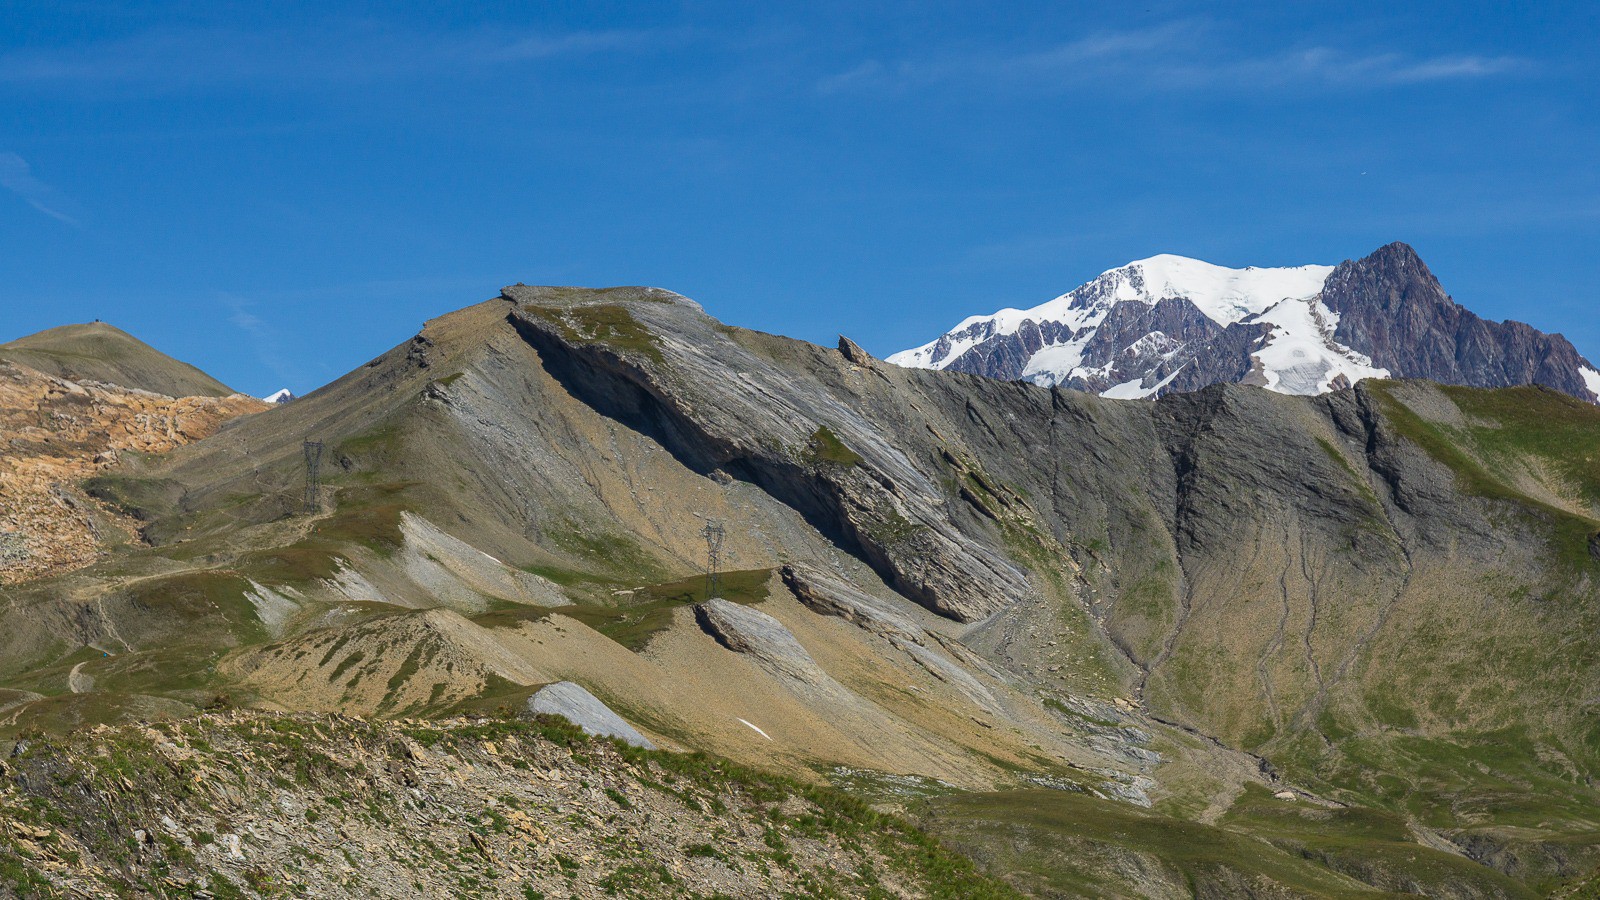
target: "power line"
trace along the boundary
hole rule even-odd
[[[303,442],[303,449],[306,471],[306,479],[304,503],[304,513],[311,514],[319,511],[320,462],[324,445],[319,441],[307,440]]]
[[[701,533],[707,544],[706,585],[706,598],[720,597],[722,588],[721,575],[721,559],[722,547],[725,536],[725,530],[721,522],[716,520],[709,520]]]

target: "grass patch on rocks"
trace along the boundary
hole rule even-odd
[[[834,465],[848,468],[857,465],[863,461],[862,457],[850,448],[826,425],[821,425],[813,433],[808,440],[802,455],[805,461],[813,465]]]
[[[572,344],[601,344],[614,350],[641,355],[658,364],[663,363],[664,359],[658,338],[640,323],[624,305],[612,303],[555,307],[531,305],[522,307],[524,311],[541,319],[553,326],[564,340]]]
[[[578,620],[631,650],[642,650],[652,638],[670,626],[675,611],[708,600],[705,576],[691,577],[613,594],[614,604],[576,604],[530,612],[496,611],[474,619],[481,625],[513,625],[530,618],[543,618],[551,614],[559,614]],[[765,600],[773,570],[769,568],[722,573],[722,597],[735,603],[752,604]]]

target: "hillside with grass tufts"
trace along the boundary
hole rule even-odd
[[[459,719],[372,724],[339,716],[208,715],[179,723],[97,730],[73,739],[32,738],[18,745],[0,772],[0,891],[22,896],[229,897],[261,896],[530,898],[580,896],[658,897],[775,896],[1010,898],[1016,894],[922,832],[845,795],[697,755],[659,753],[590,738],[563,720]]]

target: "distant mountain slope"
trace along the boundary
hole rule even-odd
[[[44,373],[73,381],[95,381],[177,397],[196,396],[230,396],[234,390],[192,365],[173,359],[129,334],[106,323],[96,322],[57,327],[0,345],[0,360],[8,360]]]
[[[1282,393],[1309,395],[1345,387],[1364,378],[1401,376],[1483,388],[1541,384],[1591,402],[1600,401],[1600,372],[1561,335],[1547,335],[1519,322],[1487,322],[1454,302],[1410,246],[1394,242],[1362,260],[1327,266],[1232,269],[1165,254],[1129,263],[1038,307],[970,317],[931,343],[889,356],[888,361],[906,367],[943,369],[1083,390],[1114,398],[1143,398],[1230,382],[1261,386]]]

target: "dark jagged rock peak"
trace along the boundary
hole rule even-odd
[[[1487,321],[1454,301],[1412,247],[1396,241],[1362,259],[1340,263],[1329,277],[1322,292],[1323,303],[1340,316],[1335,339],[1369,356],[1375,365],[1403,377],[1423,378],[1443,383],[1487,387],[1540,384],[1586,400],[1595,400],[1600,378],[1585,379],[1584,370],[1596,371],[1563,335],[1543,333],[1520,321]]]
[[[841,334],[838,343],[838,350],[850,363],[860,366],[869,366],[873,364],[874,358],[854,341]]]

